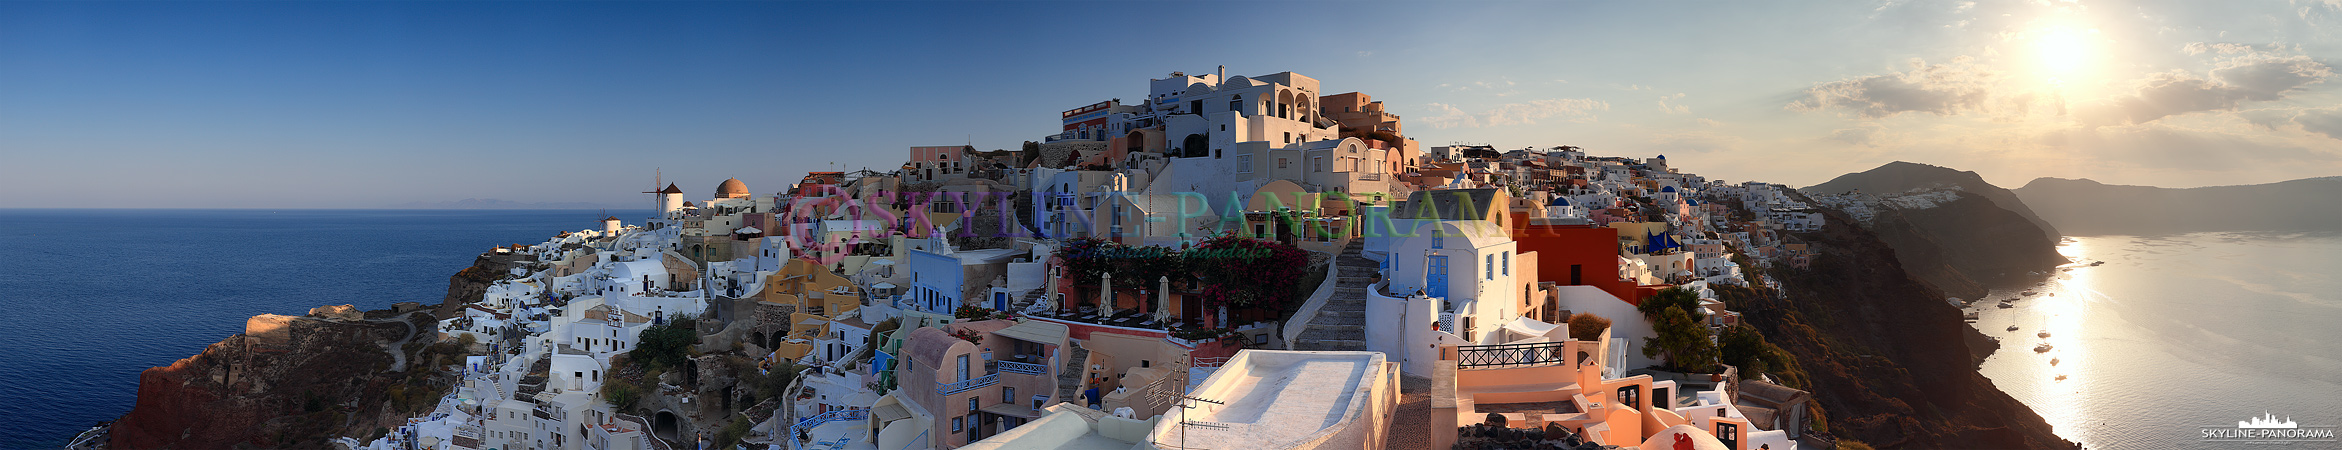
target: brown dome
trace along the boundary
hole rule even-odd
[[[745,184],[736,178],[730,178],[720,184],[715,194],[715,198],[738,198],[747,197],[751,195]]]

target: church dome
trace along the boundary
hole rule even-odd
[[[1566,197],[1561,197],[1557,196],[1550,200],[1547,206],[1570,206],[1570,203]]]
[[[736,178],[730,178],[720,184],[715,194],[715,198],[723,199],[728,198],[740,198],[747,197],[751,195],[745,184]]]

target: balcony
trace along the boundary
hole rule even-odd
[[[953,383],[938,383],[937,391],[939,395],[951,395],[996,384],[999,378],[997,373]]]
[[[1048,366],[1041,364],[1027,363],[1012,361],[995,361],[990,363],[996,371],[1029,375],[1044,376],[1048,376]]]

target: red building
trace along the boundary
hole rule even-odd
[[[1640,285],[1637,281],[1619,278],[1621,263],[1618,229],[1605,226],[1548,224],[1544,219],[1533,219],[1524,214],[1513,214],[1514,238],[1521,253],[1535,252],[1537,256],[1538,280],[1560,285],[1581,285],[1598,287],[1632,305],[1668,286],[1660,285]]]

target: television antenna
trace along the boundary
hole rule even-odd
[[[1198,406],[1195,402],[1200,402],[1225,406],[1224,402],[1192,396],[1170,390],[1164,389],[1152,393],[1158,398],[1174,402],[1173,406],[1181,410],[1179,434],[1179,445],[1165,445],[1159,442],[1153,444],[1157,447],[1184,450],[1206,450],[1186,446],[1185,438],[1188,426],[1194,426],[1214,429],[1225,430],[1230,427],[1225,424],[1189,420],[1189,410]]]

